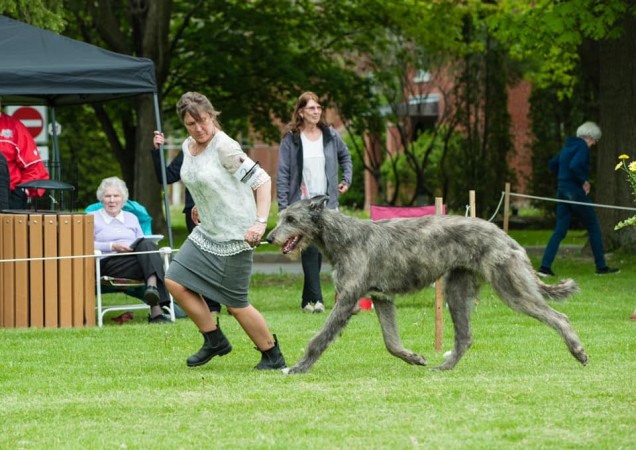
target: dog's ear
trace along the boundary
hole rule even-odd
[[[328,196],[324,195],[314,196],[310,201],[310,211],[319,211],[323,209],[327,203],[328,199]]]

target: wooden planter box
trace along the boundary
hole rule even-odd
[[[20,213],[16,214],[0,213],[0,326],[5,328],[42,327],[53,328],[95,326],[95,270],[93,233],[94,219],[92,215],[64,213]],[[82,258],[62,258],[83,255],[90,256]],[[2,262],[15,259],[24,261]]]

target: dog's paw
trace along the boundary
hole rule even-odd
[[[307,372],[307,369],[302,369],[301,366],[296,365],[291,367],[282,369],[282,373],[285,375],[301,374]]]
[[[415,357],[410,360],[411,365],[427,366],[428,364],[428,362],[426,358],[420,355],[415,355]]]
[[[441,365],[434,367],[430,370],[437,371],[446,371],[451,370],[455,367],[456,363],[456,361],[455,361],[450,358],[446,360],[445,360]]]
[[[428,362],[425,357],[416,353],[408,351],[398,356],[409,364],[414,365],[427,366]]]

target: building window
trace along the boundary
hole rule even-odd
[[[413,80],[414,83],[425,83],[430,81],[431,79],[431,73],[428,71],[422,69],[418,69],[414,75]]]

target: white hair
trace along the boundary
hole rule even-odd
[[[129,197],[129,192],[126,185],[124,181],[119,178],[115,176],[113,177],[109,177],[102,180],[96,192],[97,199],[102,203],[106,189],[110,188],[114,188],[118,190],[122,196],[123,200],[123,204],[127,202]]]
[[[580,138],[589,137],[597,141],[601,140],[602,133],[600,128],[595,122],[588,121],[579,126],[575,135]]]

